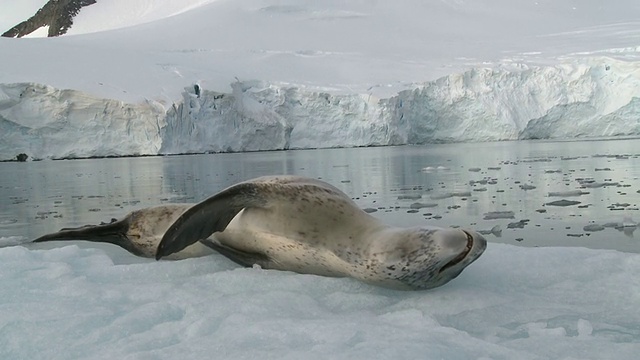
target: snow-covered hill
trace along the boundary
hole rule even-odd
[[[141,2],[99,2],[80,11],[68,35],[53,39],[0,39],[0,52],[14,55],[0,57],[0,95],[0,159],[10,159],[22,151],[36,158],[220,151],[237,151],[317,147],[381,145],[443,141],[475,141],[586,136],[640,135],[637,99],[639,95],[640,4],[627,0],[604,4],[599,1],[454,0],[350,1],[203,0],[197,1],[148,0]]]

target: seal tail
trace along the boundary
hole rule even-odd
[[[134,245],[126,235],[129,225],[127,219],[118,221],[114,220],[110,223],[105,223],[98,225],[87,225],[75,228],[64,228],[57,232],[44,235],[33,240],[34,243],[53,241],[65,241],[82,240],[96,242],[110,243],[121,247],[135,255],[142,256],[141,252]]]

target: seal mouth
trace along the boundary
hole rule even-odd
[[[464,230],[462,230],[465,234],[467,237],[467,243],[464,251],[442,267],[439,271],[439,273],[441,273],[447,269],[452,267],[463,261],[467,256],[470,252],[473,246],[473,237],[471,234]]]

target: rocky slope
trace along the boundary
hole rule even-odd
[[[96,0],[50,0],[31,17],[3,33],[2,37],[15,37],[19,38],[29,34],[42,27],[48,27],[48,36],[53,37],[62,35],[66,33],[73,23],[73,19],[82,8],[96,3]]]

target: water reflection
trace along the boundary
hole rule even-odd
[[[631,224],[640,220],[638,205],[640,186],[639,139],[561,142],[518,142],[288,151],[249,153],[14,163],[1,163],[0,182],[0,236],[22,236],[31,238],[66,227],[106,221],[139,207],[169,202],[197,202],[228,186],[246,179],[269,174],[296,174],[324,179],[350,194],[362,208],[376,209],[373,215],[396,225],[411,226],[426,223],[443,226],[464,226],[487,230],[500,224],[502,237],[487,235],[489,240],[530,246],[549,245],[582,246],[640,252],[640,232],[630,225],[619,231],[612,226],[600,231],[584,231],[584,226],[617,222]],[[598,183],[617,183],[617,185],[581,189],[589,194],[565,198],[580,201],[580,205],[563,207],[544,205],[561,197],[549,198],[549,193],[579,189],[586,179]],[[484,220],[484,214],[494,211],[513,211],[514,219]],[[412,209],[411,205],[417,202],[438,206]],[[456,192],[468,192],[468,196],[441,197]],[[411,195],[409,199],[398,199],[402,195]]]

